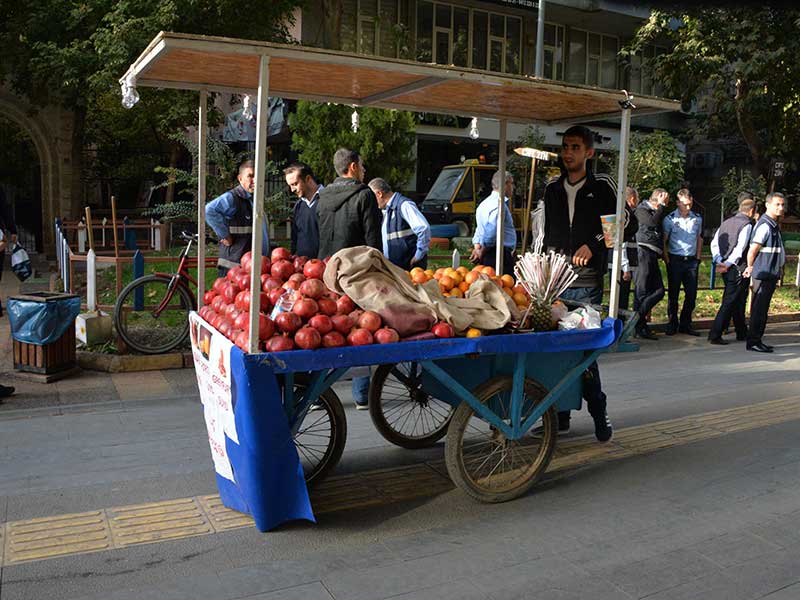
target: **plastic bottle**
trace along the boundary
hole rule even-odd
[[[458,249],[457,248],[453,250],[452,257],[452,268],[457,270],[460,266],[460,254]]]
[[[297,295],[296,291],[292,289],[288,289],[283,293],[274,306],[270,316],[270,318],[274,321],[278,314],[291,311],[297,299]]]

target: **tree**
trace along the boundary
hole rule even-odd
[[[508,148],[507,170],[512,173],[514,178],[516,194],[527,200],[532,159],[514,153],[513,148]],[[538,126],[527,125],[513,147],[527,147],[542,150],[545,140],[545,135]],[[547,163],[537,160],[537,175],[535,183],[539,189],[543,190],[547,168]]]
[[[796,34],[800,26],[800,10],[773,8],[759,4],[754,6],[742,5],[730,8],[685,8],[673,13],[653,11],[647,23],[640,29],[629,51],[636,51],[652,41],[669,41],[671,49],[649,61],[656,78],[663,83],[667,92],[687,104],[694,100],[699,101],[698,130],[707,135],[727,136],[736,130],[751,153],[755,174],[768,175],[770,157],[781,155],[790,160],[800,151],[800,139],[796,135],[797,124],[800,120],[800,37]]]
[[[681,187],[685,179],[685,155],[678,147],[672,135],[665,131],[655,131],[651,133],[633,132],[631,136],[627,184],[637,190],[642,198],[648,197],[655,188],[661,187],[672,193]]]
[[[766,182],[764,178],[760,176],[756,177],[746,171],[734,167],[730,169],[722,181],[723,190],[722,194],[723,212],[728,213],[734,212],[738,206],[737,203],[738,194],[745,191],[752,193],[756,199],[764,199],[766,194]]]
[[[105,111],[122,111],[120,105],[108,101],[108,96],[119,97],[118,78],[158,32],[174,30],[191,33],[282,41],[288,40],[287,26],[292,10],[301,0],[274,0],[259,5],[258,10],[249,10],[243,19],[243,5],[233,0],[210,0],[202,2],[191,0],[85,0],[79,3],[61,0],[40,0],[34,3],[0,0],[0,56],[0,79],[8,81],[16,92],[27,97],[34,105],[59,104],[72,111],[73,182],[72,187],[73,215],[79,212],[84,171],[82,162],[83,150],[87,143],[87,125],[102,122]],[[195,122],[196,94],[181,92],[161,92],[160,101],[144,102],[136,107],[143,118],[129,120],[137,133],[148,135],[168,145],[173,144],[168,134]],[[113,136],[113,128],[105,134]]]
[[[298,152],[300,160],[310,165],[321,182],[331,182],[336,177],[332,162],[335,151],[341,147],[347,147],[358,151],[362,156],[367,168],[367,180],[380,176],[396,189],[402,189],[414,171],[415,118],[411,112],[370,108],[358,108],[360,125],[357,133],[352,130],[352,108],[344,105],[324,104],[307,101],[299,101],[295,112],[289,115],[289,126],[292,131],[292,148]]]

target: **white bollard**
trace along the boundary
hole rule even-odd
[[[798,255],[798,265],[797,269],[795,285],[800,288],[800,252]]]
[[[86,252],[87,233],[86,229],[86,225],[81,221],[78,225],[78,252],[82,254]]]
[[[94,250],[90,249],[87,255],[87,304],[88,312],[94,312],[96,309],[96,258]]]
[[[291,220],[287,220],[286,223],[286,237],[287,239],[291,239]]]
[[[155,249],[156,242],[155,241],[155,220],[151,218],[150,223],[150,247],[151,249]]]
[[[68,243],[66,239],[62,239],[63,264],[62,273],[62,280],[64,284],[64,292],[67,293],[70,291],[69,273],[69,250]]]
[[[162,251],[161,228],[155,220],[152,232],[153,230],[153,234],[154,240],[153,247],[155,251]]]
[[[102,247],[105,248],[106,244],[106,229],[107,219],[105,216],[102,220]]]

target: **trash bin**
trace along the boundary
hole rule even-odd
[[[67,375],[76,369],[75,319],[80,311],[80,297],[73,294],[53,292],[34,292],[29,294],[13,296],[8,299],[7,306],[13,342],[14,370],[34,374],[39,381],[49,382]]]

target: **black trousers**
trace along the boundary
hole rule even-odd
[[[631,279],[627,280],[623,279],[622,274],[620,272],[619,285],[619,300],[618,307],[624,310],[628,310],[629,304],[629,298],[631,291],[632,284],[635,282],[635,277],[636,269],[634,266],[634,269],[631,273]],[[634,300],[634,310],[636,310],[636,303]]]
[[[513,269],[516,262],[513,249],[508,247],[504,247],[503,258],[503,272],[497,275],[507,274],[514,276]],[[481,265],[490,266],[496,269],[496,246],[486,246],[480,262]]]
[[[750,318],[747,336],[747,346],[750,347],[761,342],[763,337],[767,321],[770,303],[777,284],[777,279],[769,280],[752,279],[753,293],[750,309]]]
[[[667,270],[668,276],[668,306],[669,328],[673,330],[690,328],[692,321],[692,314],[696,305],[699,260],[694,256],[687,257],[670,254]],[[684,290],[684,300],[680,315],[678,314],[679,294],[682,285]]]
[[[640,314],[638,325],[640,330],[646,327],[645,319],[650,310],[663,299],[665,291],[659,265],[659,256],[655,251],[639,246],[638,251],[638,265],[635,274],[635,308]]]
[[[737,266],[733,266],[722,275],[725,285],[721,305],[708,335],[709,339],[719,339],[732,319],[734,324],[737,338],[742,339],[747,336],[747,322],[745,316],[746,303],[750,284],[750,278],[743,278]]]

